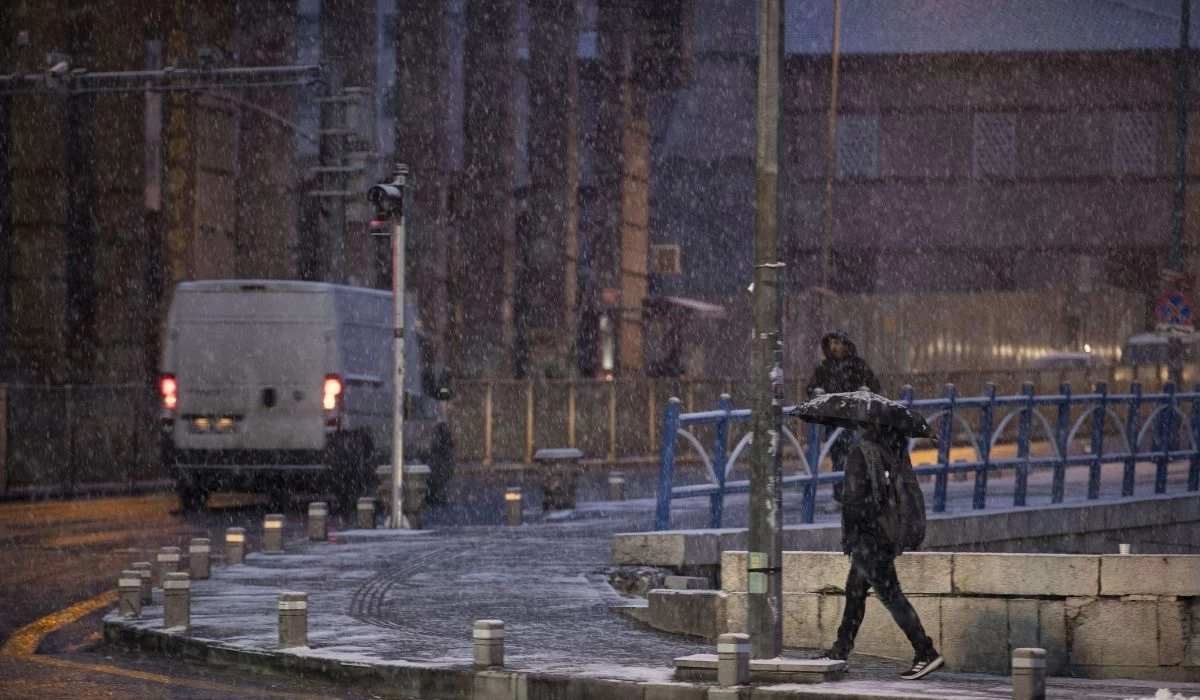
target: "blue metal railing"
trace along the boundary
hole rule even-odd
[[[1143,394],[1140,382],[1131,383],[1129,394],[1109,394],[1106,382],[1098,382],[1092,394],[1073,395],[1069,383],[1063,383],[1058,394],[1035,396],[1033,384],[1026,381],[1019,396],[997,396],[991,383],[979,397],[960,397],[954,385],[947,384],[942,398],[913,400],[911,386],[904,386],[899,401],[922,413],[938,430],[937,463],[913,469],[917,474],[934,476],[932,511],[945,512],[949,474],[975,473],[972,507],[980,510],[986,507],[989,474],[998,469],[1015,470],[1013,506],[1026,506],[1030,471],[1051,468],[1051,503],[1061,503],[1064,499],[1067,467],[1088,466],[1087,499],[1099,499],[1103,464],[1123,463],[1121,497],[1133,496],[1137,462],[1146,460],[1155,464],[1154,493],[1166,493],[1169,463],[1174,460],[1188,459],[1187,491],[1200,491],[1200,383],[1192,393],[1177,393],[1174,383],[1167,382],[1160,394]],[[749,421],[749,409],[734,410],[728,395],[722,395],[716,410],[682,414],[680,400],[672,397],[664,411],[655,530],[669,529],[672,498],[710,496],[709,528],[721,528],[725,494],[749,491],[749,481],[728,482],[727,477],[750,438],[747,432],[730,452],[729,445],[730,424]],[[821,441],[822,425],[787,422],[806,426],[803,447],[787,426],[784,437],[795,447],[804,473],[783,477],[783,488],[801,489],[801,522],[813,523],[817,485],[841,482],[842,472],[818,473],[818,467],[844,430],[834,430]],[[709,483],[681,486],[673,486],[678,440],[682,437],[697,453],[707,473]],[[994,459],[993,450],[1013,419],[1017,421],[1016,458]],[[973,461],[949,461],[957,427],[976,456]],[[1036,420],[1053,452],[1050,456],[1031,457],[1030,448]],[[1069,449],[1087,420],[1091,425],[1088,453],[1071,455]],[[711,458],[690,426],[715,426]],[[1105,441],[1115,437],[1122,443],[1116,451],[1105,451]],[[979,411],[978,430],[967,420],[967,411]],[[1054,409],[1053,425],[1041,409]],[[1149,450],[1140,450],[1151,429]],[[1190,415],[1184,414],[1180,403],[1190,403]],[[1124,423],[1116,411],[1125,409]],[[1143,420],[1142,413],[1149,406],[1149,414]],[[1072,422],[1072,409],[1080,415]],[[1188,448],[1182,449],[1181,432]]]

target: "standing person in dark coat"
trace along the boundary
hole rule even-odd
[[[895,560],[904,550],[904,545],[890,537],[881,519],[887,507],[901,508],[880,493],[889,479],[901,479],[905,469],[910,477],[912,469],[907,450],[907,437],[885,427],[870,425],[860,428],[863,444],[852,447],[846,461],[842,517],[842,543],[844,553],[850,556],[851,567],[845,587],[845,606],[835,645],[822,659],[847,660],[865,613],[867,591],[872,589],[911,643],[915,653],[912,665],[902,676],[906,681],[922,678],[943,665],[943,659],[923,627],[918,615],[902,591],[896,573]],[[923,534],[924,502],[920,498],[908,508],[923,511],[905,517],[920,517]]]
[[[855,345],[844,331],[835,330],[826,334],[821,341],[821,347],[824,358],[814,371],[806,387],[807,397],[811,398],[819,392],[824,393],[852,392],[866,386],[872,393],[880,393],[880,384],[878,378],[864,359],[859,356]],[[845,430],[829,448],[834,471],[843,471],[846,458],[851,446],[851,436]],[[834,504],[830,512],[836,512],[838,504],[842,502],[843,483],[835,483],[834,488]],[[832,434],[834,428],[826,428],[826,439]]]

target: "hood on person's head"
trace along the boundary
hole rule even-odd
[[[857,356],[857,349],[855,345],[849,338],[848,334],[843,330],[831,330],[824,335],[821,341],[821,347],[823,356],[827,358],[831,357],[831,349],[830,344],[832,340],[836,339],[841,341],[845,347],[846,351],[843,357],[850,357]]]

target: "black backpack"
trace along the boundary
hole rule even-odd
[[[898,459],[887,453],[878,444],[864,440],[859,444],[866,462],[873,497],[878,506],[878,521],[880,532],[889,542],[896,546],[898,552],[916,550],[924,540],[926,527],[926,512],[923,494],[906,452],[902,452]]]

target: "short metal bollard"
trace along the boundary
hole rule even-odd
[[[625,492],[625,481],[623,473],[619,471],[612,471],[608,477],[608,501],[623,501],[626,499]]]
[[[1012,700],[1044,700],[1046,696],[1046,653],[1044,649],[1038,648],[1018,648],[1013,650],[1012,659]]]
[[[153,603],[152,579],[153,569],[151,562],[134,562],[130,568],[136,572],[141,580],[140,600],[142,605],[149,605]]]
[[[245,529],[240,527],[232,527],[227,529],[225,536],[225,565],[240,565],[245,563]]]
[[[137,570],[122,570],[118,581],[119,595],[119,615],[124,618],[135,618],[140,617],[142,600],[141,594],[142,578]]]
[[[375,529],[375,499],[366,497],[357,500],[356,515],[356,529]]]
[[[308,627],[307,596],[306,592],[281,592],[278,596],[278,604],[279,648],[287,648],[308,646],[307,631]]]
[[[328,507],[326,503],[322,502],[314,502],[309,504],[308,509],[308,534],[309,540],[315,542],[320,541],[324,541],[328,539]]]
[[[740,633],[728,633],[719,635],[718,640],[718,662],[717,673],[719,685],[724,686],[744,685],[750,682],[750,640],[748,634]]]
[[[283,552],[283,532],[284,516],[280,514],[269,514],[265,516],[263,526],[263,552],[273,554],[279,554]]]
[[[1128,555],[1132,553],[1132,548],[1131,544],[1127,543],[1120,543],[1118,546],[1119,550],[1119,554],[1124,555]]]
[[[474,622],[473,627],[474,655],[474,667],[480,669],[494,667],[502,667],[504,663],[504,622],[500,620],[479,620]]]
[[[515,527],[523,525],[523,493],[521,487],[510,487],[506,489],[505,496],[506,525]]]
[[[186,629],[190,623],[190,579],[187,573],[174,572],[168,574],[162,583],[164,592],[164,627],[168,629],[181,627]]]
[[[158,571],[158,575],[160,587],[165,580],[168,574],[178,572],[180,567],[180,548],[173,546],[161,547],[157,555]]]
[[[192,538],[189,544],[189,573],[192,580],[204,580],[210,578],[210,559],[211,547],[209,538]]]

